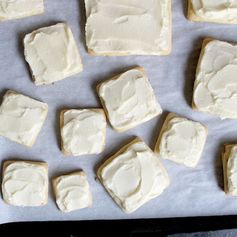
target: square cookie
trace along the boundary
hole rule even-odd
[[[164,123],[157,141],[155,149],[155,152],[159,154],[162,158],[170,160],[175,162],[181,164],[185,165],[189,167],[195,167],[197,164],[201,156],[205,143],[207,136],[207,128],[199,122],[193,121],[183,117],[177,115],[173,113],[169,113]]]
[[[44,0],[1,0],[0,3],[0,22],[3,21],[9,20],[22,18],[35,15],[42,14],[44,11]]]
[[[32,32],[32,33],[26,35],[24,39],[24,50],[25,58],[29,65],[31,70],[32,76],[36,85],[52,84],[53,83],[78,73],[82,71],[83,67],[77,46],[70,28],[67,24],[63,23],[59,23],[52,26],[41,28]]]
[[[46,204],[48,200],[48,167],[47,163],[42,162],[24,161],[5,161],[3,165],[2,190],[3,199],[7,204],[16,206],[29,207],[41,206]]]
[[[69,212],[80,209],[93,206],[92,205],[92,196],[87,179],[86,175],[83,171],[80,171],[72,173],[65,175],[64,175],[57,177],[52,180],[53,188],[58,208],[63,212]]]
[[[237,24],[237,3],[236,1],[224,0],[211,0],[213,1],[207,0],[188,0],[188,19],[192,21],[203,22],[223,23],[224,24]]]
[[[86,41],[89,54],[98,55],[118,56],[125,55],[168,55],[171,51],[172,19],[171,0],[161,0],[157,1],[151,0],[103,0],[86,0],[85,2],[87,22],[86,23]]]
[[[110,123],[115,130],[119,132],[125,131],[149,120],[153,118],[162,113],[162,110],[156,98],[153,90],[145,73],[143,68],[139,67],[130,70],[115,77],[111,79],[101,83],[97,86],[97,90],[102,104],[105,110]]]
[[[129,213],[133,212],[150,200],[162,194],[165,189],[169,186],[170,181],[167,172],[156,155],[145,143],[138,138],[137,138],[125,146],[101,165],[97,172],[97,176],[108,192],[114,200],[121,208],[124,212]]]
[[[227,42],[209,39],[204,40],[204,41],[196,73],[196,79],[194,85],[193,104],[193,108],[199,111],[209,113],[213,115],[221,117],[223,119],[227,118],[232,119],[237,119],[237,76],[236,78],[237,70],[237,46]]]
[[[47,116],[48,110],[48,105],[45,103],[36,100],[26,96],[10,90],[8,90],[4,95],[2,103],[0,107],[0,135],[5,137],[11,140],[26,146],[32,147],[40,131]]]
[[[60,116],[61,138],[61,149],[65,155],[79,156],[82,155],[97,154],[101,153],[105,149],[106,131],[106,118],[103,109],[71,109],[69,110],[63,110]]]
[[[237,144],[228,144],[224,146],[224,151],[222,154],[223,169],[224,183],[224,189],[226,193],[227,194],[233,196],[237,196],[237,178],[236,180],[237,174]]]

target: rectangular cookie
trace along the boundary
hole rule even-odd
[[[162,194],[165,189],[169,186],[170,182],[168,174],[158,158],[148,146],[140,139],[137,138],[126,145],[104,162],[99,168],[97,172],[98,178],[112,198],[123,211],[127,213],[133,212],[150,200]]]
[[[27,161],[14,160],[4,161],[3,165],[2,188],[2,192],[3,198],[6,203],[10,205],[25,207],[32,207],[41,206],[46,204],[48,200],[48,167],[47,163],[43,162]]]
[[[111,125],[116,131],[121,132],[128,130],[157,116],[162,113],[162,110],[148,79],[147,75],[142,67],[136,67],[101,83],[97,87],[97,92],[105,111],[109,121]]]
[[[48,104],[38,101],[27,96],[23,95],[9,89],[5,94],[3,98],[2,104],[0,106],[0,135],[5,137],[11,140],[31,148],[35,142],[38,135],[42,127],[47,116],[48,110]]]
[[[213,23],[230,24],[237,24],[237,14],[236,16],[237,8],[237,4],[233,2],[232,3],[228,0],[219,1],[215,0],[209,1],[211,0],[188,0],[188,9],[187,18],[192,21],[199,22],[209,22]]]
[[[237,119],[237,114],[236,110],[237,102],[236,96],[237,94],[237,90],[235,84],[237,84],[236,76],[237,70],[237,45],[223,41],[208,38],[203,41],[202,51],[201,51],[199,61],[197,66],[196,75],[194,86],[192,107],[196,110],[214,115],[219,117],[222,119],[228,118],[231,119]]]
[[[224,146],[224,151],[222,154],[223,171],[224,185],[224,190],[226,194],[233,196],[237,196],[237,178],[236,180],[237,174],[236,164],[237,160],[237,145],[235,144],[227,144],[225,145]]]
[[[194,167],[197,165],[200,158],[206,141],[207,135],[207,128],[199,122],[188,119],[180,116],[173,113],[169,113],[163,125],[156,144],[155,148],[155,152],[162,158],[170,160],[179,164],[182,164],[188,167]]]
[[[83,155],[98,154],[104,150],[106,141],[106,117],[104,113],[103,109],[70,109],[61,111],[60,116],[61,140],[61,148],[62,152],[66,155],[77,156]]]
[[[86,42],[89,53],[93,55],[112,56],[135,55],[167,55],[171,52],[172,30],[172,7],[171,0],[161,0],[157,1],[149,0],[121,0],[102,0],[98,1],[92,0],[85,0],[86,16]]]
[[[83,70],[83,66],[77,45],[72,32],[68,24],[64,23],[59,23],[54,25],[38,29],[26,35],[23,42],[24,44],[24,52],[25,58],[30,67],[30,68],[35,85],[46,85],[51,84],[77,74]]]
[[[0,22],[3,21],[11,20],[16,19],[28,17],[30,16],[42,14],[44,11],[44,0],[1,0],[0,3]]]
[[[75,172],[64,175],[59,176],[52,179],[52,184],[58,208],[63,212],[69,212],[88,207],[92,207],[92,196],[89,185],[86,175],[83,171],[78,171],[76,172]]]

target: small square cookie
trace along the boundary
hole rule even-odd
[[[32,147],[40,131],[47,116],[48,110],[48,105],[45,103],[36,100],[26,96],[10,90],[8,90],[5,94],[3,98],[2,104],[0,106],[0,135],[5,137],[11,140],[26,146]]]
[[[63,110],[60,115],[61,139],[61,149],[65,155],[79,156],[82,155],[97,154],[101,153],[105,149],[106,129],[106,118],[103,109],[71,109],[69,110]]]
[[[101,83],[97,87],[97,91],[100,98],[102,104],[105,110],[111,125],[116,131],[121,132],[130,129],[155,117],[162,113],[162,110],[156,98],[153,90],[145,73],[143,68],[137,67],[121,74],[111,79]]]
[[[44,0],[1,0],[0,3],[0,22],[3,21],[9,20],[22,18],[31,16],[41,14],[44,12]]]
[[[52,181],[54,193],[56,198],[56,202],[59,209],[63,212],[69,212],[80,209],[93,206],[92,205],[92,196],[89,185],[86,175],[83,171],[80,171],[76,172],[54,178]]]
[[[172,19],[171,0],[161,0],[157,1],[151,0],[112,0],[86,0],[85,2],[87,22],[86,23],[86,42],[89,53],[95,55],[119,56],[124,55],[167,55],[171,52],[172,42]]]
[[[217,40],[208,39],[204,40],[204,41],[197,68],[195,81],[194,86],[193,103],[192,107],[198,111],[210,113],[210,114],[221,117],[223,119],[228,118],[233,119],[237,119],[237,80],[236,76],[237,72],[237,46],[227,42]]]
[[[237,3],[236,1],[224,0],[219,1],[215,0],[209,1],[211,0],[188,0],[188,19],[192,21],[201,22],[223,23],[224,24],[237,24]]]
[[[159,154],[162,158],[170,160],[175,162],[181,164],[185,165],[189,167],[195,167],[200,159],[206,141],[207,135],[207,128],[199,122],[193,121],[183,117],[177,115],[173,113],[169,113],[164,123],[157,141],[155,148],[155,152]]]
[[[169,186],[170,181],[167,173],[156,154],[142,141],[138,138],[137,138],[128,144],[107,160],[101,165],[97,172],[97,176],[107,191],[124,212],[129,213],[133,212],[150,200],[162,194],[165,189]]]
[[[78,73],[82,71],[83,67],[77,46],[70,28],[67,24],[63,23],[59,23],[52,26],[41,28],[32,32],[32,33],[26,35],[24,39],[24,50],[25,58],[29,65],[31,70],[32,76],[36,85],[52,84],[57,81],[61,80]]]
[[[224,151],[222,154],[223,169],[224,183],[224,190],[226,193],[227,194],[233,196],[237,196],[237,144],[228,144],[224,146]]]
[[[42,162],[24,161],[5,161],[3,165],[2,190],[3,199],[7,204],[16,206],[29,207],[41,206],[47,204],[48,198],[48,167],[47,163]]]

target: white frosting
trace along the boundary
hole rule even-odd
[[[105,144],[106,124],[106,119],[104,115],[101,111],[98,111],[90,109],[84,109],[82,110],[69,110],[64,113],[64,124],[61,131],[63,142],[63,147],[64,151],[75,156],[83,155],[88,154],[97,154],[102,152],[104,148]]]
[[[58,24],[48,27],[41,28],[31,33],[26,35],[24,39],[25,55],[26,60],[30,65],[34,80],[36,85],[49,84],[63,79],[70,76],[78,73],[82,71],[82,64],[78,49],[72,33],[70,29],[67,24],[62,23],[58,23]]]
[[[43,205],[47,203],[48,193],[48,173],[47,168],[40,164],[34,164],[27,162],[17,162],[12,163],[6,167],[3,175],[2,188],[3,197],[5,201],[9,204],[17,206],[39,206]]]
[[[85,0],[86,6],[87,21],[86,26],[86,39],[88,48],[99,54],[112,54],[116,55],[123,54],[150,54],[159,55],[166,51],[170,51],[171,33],[171,1],[169,0],[119,0]]]
[[[231,150],[229,158],[227,162],[227,179],[228,193],[230,193],[232,195],[237,195],[237,146],[235,146],[231,148]]]
[[[48,111],[48,107],[46,103],[43,103],[23,95],[12,92],[8,93],[4,97],[3,101],[0,107],[0,135],[26,146],[32,146],[45,120]]]
[[[101,169],[101,173],[99,175],[103,184],[107,190],[113,198],[117,203],[125,212],[130,213],[134,211],[148,201],[153,198],[158,196],[166,189],[169,184],[169,178],[167,173],[157,157],[143,141],[138,141],[131,145],[123,152],[108,163]]]
[[[214,115],[220,116],[222,119],[226,118],[237,119],[237,81],[236,77],[237,71],[237,46],[224,42],[215,40],[208,43],[200,60],[197,70],[196,79],[194,87],[194,96],[193,101],[198,110],[210,113]]]
[[[0,0],[0,21],[4,21],[6,20],[22,18],[34,15],[40,14],[44,12],[44,1],[42,0]]]
[[[189,167],[195,167],[200,159],[201,155],[206,139],[206,130],[204,126],[198,122],[196,122],[180,117],[174,117],[169,120],[167,124],[167,128],[161,136],[160,144],[157,144],[159,147],[160,156],[165,159],[168,159],[178,163],[183,164]]]
[[[135,69],[132,69],[120,75],[117,79],[113,79],[105,82],[100,85],[99,90],[99,94],[105,105],[108,115],[109,120],[111,124],[116,130],[123,131],[135,126],[143,122],[147,121],[156,116],[162,112],[161,108],[155,97],[153,90],[145,74],[139,70]]]
[[[87,180],[86,176],[84,173],[80,172],[81,173],[76,173],[62,176],[58,177],[55,184],[56,198],[56,202],[60,210],[64,212],[68,212],[87,207],[90,207],[92,204],[92,195],[90,191],[89,184]]]
[[[199,17],[207,20],[220,21],[232,23],[236,23],[237,21],[237,0],[191,0],[192,6],[195,14]]]

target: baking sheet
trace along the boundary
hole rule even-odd
[[[0,24],[0,95],[2,96],[7,89],[12,89],[41,100],[49,104],[49,114],[45,124],[38,137],[36,144],[30,149],[23,147],[4,138],[0,138],[0,160],[13,159],[45,160],[49,165],[49,177],[83,168],[86,173],[93,193],[93,207],[65,214],[57,210],[50,187],[48,204],[38,208],[24,208],[8,206],[0,199],[0,223],[18,221],[66,220],[145,218],[236,214],[237,210],[237,198],[227,197],[222,190],[223,182],[220,154],[223,143],[237,141],[237,122],[233,120],[224,120],[205,114],[193,111],[190,106],[194,76],[203,37],[214,37],[222,40],[237,41],[237,26],[222,25],[206,23],[193,23],[186,20],[186,1],[178,0],[173,0],[173,50],[171,55],[166,57],[148,56],[113,57],[97,57],[88,55],[85,49],[84,30],[85,19],[84,0],[45,0],[45,14],[15,21],[9,21]],[[99,163],[135,136],[139,136],[149,145],[153,148],[158,134],[167,112],[171,111],[201,122],[207,125],[209,129],[209,134],[203,154],[197,168],[193,169],[162,160],[171,178],[171,185],[161,196],[151,201],[132,214],[127,215],[120,210],[95,178],[95,171]],[[124,133],[117,133],[108,126],[106,150],[100,155],[94,155],[75,158],[71,157],[65,158],[59,150],[59,112],[61,108],[96,107],[100,106],[95,89],[96,83],[122,72],[127,69],[137,65],[143,66],[146,70],[157,97],[164,111],[163,115]],[[79,47],[84,65],[84,71],[80,74],[52,85],[36,87],[31,80],[26,63],[23,56],[22,39],[24,35],[39,27],[48,26],[58,22],[67,22],[71,27]]]

